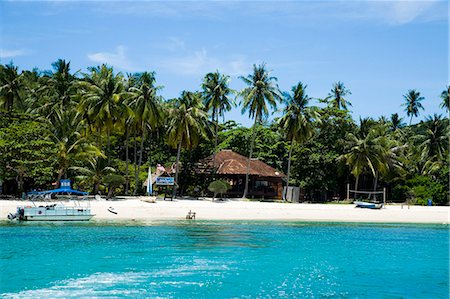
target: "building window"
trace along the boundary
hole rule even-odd
[[[257,192],[272,193],[276,192],[276,183],[274,182],[260,180],[256,180],[254,184],[254,188],[253,190]]]
[[[269,186],[269,182],[267,181],[255,181],[255,191],[266,191],[268,186]]]

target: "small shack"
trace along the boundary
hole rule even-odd
[[[223,150],[204,159],[197,163],[195,171],[197,175],[205,176],[205,180],[211,181],[213,178],[222,179],[230,183],[231,189],[223,195],[230,197],[242,197],[245,186],[245,180],[247,169],[248,158],[230,150]],[[248,197],[253,198],[271,198],[282,199],[282,181],[285,176],[282,172],[257,159],[252,158],[250,162]]]

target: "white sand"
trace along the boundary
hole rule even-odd
[[[91,210],[95,215],[91,221],[130,220],[143,221],[166,220],[184,220],[189,210],[196,212],[196,220],[268,220],[311,221],[362,222],[409,223],[450,223],[450,207],[443,207],[404,206],[396,205],[389,205],[382,209],[375,210],[355,208],[354,205],[318,204],[306,204],[263,202],[235,201],[185,200],[164,201],[159,199],[155,204],[137,199],[118,201],[90,201]],[[14,214],[17,205],[32,205],[25,201],[11,201],[1,200],[0,205],[0,220],[5,220],[9,212]],[[110,213],[107,207],[113,207],[118,214]],[[144,200],[151,198],[145,197],[140,197]]]

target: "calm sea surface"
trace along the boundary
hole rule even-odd
[[[81,297],[136,298],[382,298],[449,298],[449,225],[343,224],[328,224],[281,222],[181,222],[160,223],[148,226],[125,223],[118,225],[92,223],[80,224],[5,224],[0,224],[0,296],[4,298],[77,298]]]

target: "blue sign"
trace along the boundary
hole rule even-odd
[[[169,186],[170,186],[174,185],[174,178],[172,177],[157,177],[156,180],[156,185]]]
[[[67,179],[61,179],[60,182],[60,188],[69,188],[70,190],[71,186],[71,180]]]

